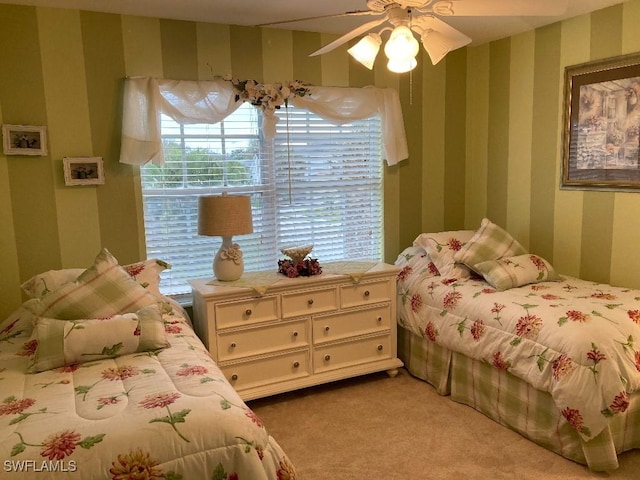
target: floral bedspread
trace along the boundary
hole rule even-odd
[[[564,417],[580,434],[584,441],[594,437],[605,428],[610,418],[629,407],[629,395],[640,388],[640,290],[627,289],[565,277],[556,282],[542,282],[498,292],[480,277],[442,279],[427,265],[404,261],[399,257],[397,264],[403,268],[398,277],[399,323],[413,332],[450,349],[490,363],[497,368],[506,370],[541,390],[549,392]]]
[[[54,369],[35,374],[26,374],[27,358],[32,348],[29,342],[33,314],[21,307],[0,324],[0,478],[38,478],[127,479],[134,478],[157,479],[295,479],[295,471],[287,456],[269,434],[260,419],[246,406],[221,373],[179,309],[173,306],[162,317],[171,346],[158,352],[145,352]]]

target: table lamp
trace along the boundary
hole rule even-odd
[[[251,196],[241,196],[229,195],[225,192],[221,196],[207,195],[199,197],[198,214],[198,235],[221,236],[223,241],[221,246],[213,260],[213,272],[217,279],[223,281],[232,281],[240,278],[244,270],[243,254],[238,244],[232,242],[232,235],[248,234],[253,232],[251,204]]]

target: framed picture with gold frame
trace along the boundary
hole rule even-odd
[[[567,67],[565,71],[565,116],[562,179],[561,187],[594,190],[627,190],[640,188],[640,158],[639,154],[640,124],[640,53]]]

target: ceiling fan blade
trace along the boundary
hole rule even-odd
[[[350,11],[338,14],[327,15],[323,15],[282,21],[259,24],[253,26],[260,27],[265,27],[281,25],[290,23],[294,23],[315,20],[338,18],[348,16],[359,16],[380,15],[382,12],[377,12],[370,10],[359,10],[355,11]]]
[[[437,2],[433,5],[434,11],[438,8],[438,4],[445,6],[450,3],[453,16],[553,16],[564,14],[568,5],[568,0],[454,0],[448,1],[444,0]]]
[[[412,30],[416,31],[420,35],[431,30],[438,32],[446,38],[452,47],[451,50],[455,50],[471,43],[472,39],[463,33],[448,24],[444,21],[432,16],[424,16],[414,17],[412,24]]]
[[[346,34],[309,55],[310,56],[315,56],[325,54],[354,38],[369,31],[379,25],[387,21],[386,15],[384,17],[364,24],[352,30]]]

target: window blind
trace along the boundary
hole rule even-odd
[[[212,276],[212,262],[222,238],[197,235],[198,196],[208,194],[251,194],[254,233],[233,237],[244,253],[245,271],[277,269],[277,259],[283,258],[279,248],[292,245],[315,244],[311,255],[322,263],[342,259],[381,258],[383,246],[383,175],[381,122],[377,116],[336,127],[306,110],[290,107],[279,110],[276,136],[272,142],[265,141],[261,132],[262,112],[249,104],[245,104],[221,122],[213,125],[195,124],[181,125],[165,116],[161,117],[165,165],[147,164],[141,168],[141,175],[147,254],[148,258],[160,258],[172,264],[172,269],[163,272],[162,293],[170,295],[190,293],[189,279]]]

